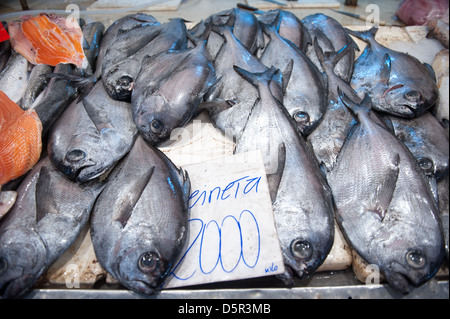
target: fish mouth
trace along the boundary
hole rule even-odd
[[[15,270],[13,274],[9,276],[10,278],[5,281],[0,288],[0,299],[7,299],[12,298],[18,296],[18,291],[19,293],[21,289],[20,285],[18,285],[16,280],[22,277],[24,273],[24,271],[22,267],[17,267],[19,268]]]

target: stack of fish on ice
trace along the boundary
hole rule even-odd
[[[12,195],[0,224],[0,292],[2,297],[22,296],[73,242],[85,224],[90,223],[93,244],[99,263],[128,289],[147,294],[156,292],[186,241],[190,181],[188,174],[174,165],[156,146],[169,138],[173,129],[183,126],[201,110],[207,110],[218,128],[236,139],[236,153],[259,149],[263,155],[274,211],[274,216],[287,271],[280,278],[288,285],[313,274],[326,258],[332,246],[336,221],[352,248],[369,263],[378,265],[387,282],[398,290],[405,293],[433,277],[448,254],[448,111],[439,109],[439,83],[448,81],[448,70],[438,82],[431,67],[406,54],[390,50],[375,41],[377,29],[361,32],[349,31],[327,15],[315,14],[300,20],[289,11],[273,10],[258,16],[244,10],[232,9],[208,17],[189,30],[181,18],[163,24],[147,14],[131,14],[117,20],[105,30],[101,22],[83,25],[85,59],[78,64],[57,62],[55,66],[35,62],[30,74],[24,55],[16,52],[22,42],[13,37],[15,50],[2,43],[0,89],[24,110],[35,111],[41,122],[43,147],[41,158],[27,174],[3,182],[2,196]],[[368,43],[360,57],[355,59],[356,46],[353,36]]]

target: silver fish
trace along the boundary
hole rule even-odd
[[[449,174],[445,175],[437,184],[438,197],[440,216],[442,222],[444,233],[445,247],[446,257],[448,262],[449,258],[449,230],[450,232],[449,225]]]
[[[439,94],[433,69],[429,64],[422,63],[414,57],[408,54],[399,52],[389,49],[379,43],[374,39],[378,28],[373,28],[368,31],[362,32],[347,30],[350,34],[355,36],[366,42],[367,46],[361,56],[356,60],[353,75],[351,81],[352,87],[358,92],[364,92],[370,94],[373,101],[373,109],[402,117],[410,118],[418,116],[435,104],[438,98]]]
[[[173,129],[184,126],[194,115],[205,94],[215,82],[215,72],[213,64],[205,49],[205,42],[199,42],[195,48],[180,50],[172,50],[163,52],[156,56],[148,57],[143,61],[143,66],[136,81],[131,98],[131,102],[133,113],[133,118],[140,133],[149,144],[156,145],[169,138]]]
[[[327,256],[332,246],[334,235],[334,211],[331,191],[322,173],[314,156],[298,132],[296,124],[287,111],[280,100],[281,82],[280,72],[273,67],[262,73],[251,73],[239,68],[234,67],[240,74],[258,87],[260,97],[255,103],[241,137],[236,144],[235,153],[259,149],[263,157],[273,205],[274,218],[287,272],[279,277],[287,284],[293,284],[293,272],[300,278],[306,278],[314,273]]]
[[[293,13],[289,11],[280,9],[270,10],[262,14],[258,19],[261,23],[270,25],[274,23],[278,24],[278,32],[281,37],[289,41],[293,44],[299,49],[303,52],[306,53],[308,47],[312,42],[311,36],[308,30],[300,19]],[[281,21],[278,23],[276,20],[279,18]]]
[[[129,151],[137,134],[137,130],[133,121],[130,103],[117,101],[110,98],[101,82],[97,82],[91,92],[80,102],[75,100],[64,112],[55,123],[49,136],[48,145],[48,152],[53,163],[57,167],[72,180],[82,182],[96,178],[112,167],[121,158]]]
[[[443,261],[444,253],[444,243],[438,208],[427,178],[410,151],[385,127],[374,122],[369,115],[371,111],[371,99],[367,95],[359,105],[355,103],[343,94],[342,100],[356,118],[358,122],[344,144],[336,165],[328,177],[336,205],[336,220],[353,249],[370,264],[376,265],[392,287],[402,293],[408,293],[415,286],[419,286],[434,276]]]
[[[408,148],[417,160],[426,174],[436,177],[438,180],[448,174],[449,170],[449,138],[446,130],[437,119],[437,118],[428,111],[423,114],[413,119],[407,119],[394,116],[388,116],[387,122],[393,127],[394,133]]]
[[[333,18],[324,14],[319,13],[317,14],[309,15],[301,20],[304,25],[310,33],[311,38],[316,38],[320,46],[325,53],[330,52],[336,52],[341,50],[347,46],[350,48],[337,64],[335,66],[334,72],[345,81],[348,82],[351,80],[354,66],[355,54],[355,50],[359,50],[358,47],[341,24]],[[316,51],[312,45],[308,47],[307,55],[321,71],[321,65],[316,55]]]
[[[16,298],[25,295],[59,256],[72,245],[82,229],[89,219],[90,213],[96,198],[104,186],[104,182],[95,182],[83,184],[74,183],[68,179],[58,170],[54,167],[49,159],[45,157],[33,168],[20,185],[17,191],[17,199],[14,206],[1,221],[0,226],[0,298]]]
[[[188,43],[187,30],[183,19],[173,19],[169,22],[162,25],[156,25],[154,30],[158,30],[158,34],[145,45],[133,54],[116,62],[105,65],[102,75],[102,79],[106,89],[111,98],[122,101],[130,101],[132,93],[142,66],[150,61],[147,57],[156,55],[162,52],[170,50],[181,50],[186,49]]]
[[[20,54],[13,50],[12,50],[11,54],[7,63],[5,67],[0,74],[0,90],[4,92],[13,102],[18,103],[24,95],[28,83],[29,77],[29,64],[27,60]]]
[[[289,74],[283,72],[283,81],[287,82],[284,91],[284,105],[296,122],[301,133],[305,136],[309,134],[315,129],[322,119],[327,107],[327,84],[326,79],[323,75],[305,54],[292,44],[281,37],[277,30],[277,24],[270,26],[264,24],[264,32],[269,35],[270,40],[261,56],[261,62],[267,66],[273,66],[283,71],[288,70]],[[277,23],[281,23],[280,18]],[[288,66],[292,63],[292,67]]]
[[[156,148],[149,146],[139,135],[132,149],[128,154],[110,174],[108,184],[98,199],[93,210],[90,226],[93,246],[97,257],[102,267],[127,288],[143,294],[152,294],[159,289],[161,284],[181,252],[185,243],[188,223],[188,207],[187,203],[190,189],[190,183],[188,174],[182,170],[177,169],[173,163],[161,152]]]
[[[20,107],[25,110],[27,110],[31,107],[35,100],[38,96],[45,88],[48,84],[50,79],[46,78],[45,75],[53,72],[53,67],[45,64],[40,64],[33,67],[29,75],[29,80],[23,95],[19,103]]]

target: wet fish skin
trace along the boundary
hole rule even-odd
[[[359,32],[348,30],[349,34],[357,37],[364,41],[368,44],[360,57],[356,60],[353,75],[351,80],[351,84],[355,91],[369,93],[374,102],[373,109],[402,117],[410,118],[418,116],[422,114],[436,103],[439,95],[435,75],[430,65],[422,63],[414,57],[408,54],[391,50],[380,44],[376,41],[375,36],[378,29],[374,28],[364,32]]]
[[[331,248],[334,236],[334,211],[331,191],[311,151],[298,131],[294,121],[278,98],[281,90],[281,81],[280,72],[272,68],[262,73],[251,73],[239,68],[235,68],[258,87],[260,98],[255,103],[241,137],[236,144],[235,153],[259,149],[263,157],[272,200],[275,223],[287,272],[280,277],[287,285],[292,285],[293,281],[292,271],[299,278],[303,279],[312,275],[325,259]]]
[[[12,51],[6,66],[0,74],[0,90],[4,92],[10,99],[16,103],[18,103],[23,96],[28,83],[29,77],[29,64],[27,60],[20,54],[12,50]]]
[[[277,21],[279,14],[280,22],[278,28],[278,32],[281,37],[288,40],[296,46],[302,52],[306,53],[308,46],[312,44],[312,40],[311,36],[309,32],[303,23],[296,15],[289,11],[280,9],[276,9],[274,10],[270,10],[261,15],[258,19],[261,23],[269,25]]]
[[[81,101],[74,100],[55,123],[49,135],[48,144],[48,153],[54,165],[73,181],[84,182],[95,179],[109,169],[129,151],[137,134],[137,130],[132,118],[130,103],[117,101],[110,98],[101,82],[97,82],[91,92]]]
[[[270,40],[260,58],[261,62],[267,66],[273,66],[283,71],[289,68],[289,74],[283,73],[283,81],[288,82],[285,84],[283,104],[291,115],[296,121],[301,133],[306,136],[312,132],[319,124],[326,110],[327,104],[327,85],[326,78],[303,52],[280,36],[276,26],[264,25],[264,32],[269,35]],[[288,66],[292,63],[292,67]]]
[[[438,197],[439,207],[440,216],[443,227],[444,235],[445,246],[445,250],[447,261],[449,260],[449,174],[445,175],[437,184]]]
[[[408,148],[419,163],[420,167],[424,170],[425,174],[436,177],[438,180],[448,174],[449,170],[449,140],[447,132],[434,115],[429,112],[423,114],[413,119],[406,119],[390,115],[387,120],[393,127],[394,133]]]
[[[140,133],[149,144],[156,145],[168,139],[173,129],[184,126],[193,116],[207,91],[214,85],[216,80],[214,66],[206,51],[205,42],[199,42],[196,47],[190,49],[167,51],[155,56],[145,59],[131,96],[131,103],[133,111],[133,118]]]
[[[349,49],[346,53],[336,65],[334,71],[337,75],[347,82],[351,80],[354,67],[355,55],[355,50],[359,50],[356,44],[349,35],[342,25],[338,21],[331,17],[320,13],[307,16],[301,20],[304,25],[310,34],[311,38],[317,38],[319,44],[324,52],[337,52],[349,45]],[[307,55],[321,71],[321,65],[316,56],[314,47],[312,45],[308,47]]]
[[[64,251],[71,246],[82,229],[89,219],[91,209],[97,196],[104,187],[104,183],[100,182],[81,184],[71,182],[51,164],[49,159],[45,156],[33,169],[22,182],[17,191],[18,195],[16,203],[0,223],[0,262],[1,266],[0,275],[0,298],[16,298],[24,296],[34,285],[41,276]]]
[[[187,201],[190,189],[190,182],[187,173],[175,167],[173,163],[161,152],[157,148],[150,146],[139,136],[132,149],[112,172],[109,177],[110,181],[98,199],[92,213],[91,225],[91,233],[94,250],[101,265],[124,286],[139,293],[152,294],[159,289],[162,282],[181,252],[186,239],[188,216]]]
[[[83,37],[85,41],[85,45],[86,45],[83,49],[85,55],[89,63],[84,76],[91,76],[95,71],[96,61],[100,53],[100,49],[104,34],[105,30],[105,25],[101,22],[97,22],[92,22],[87,24],[82,28],[83,32]]]
[[[444,243],[438,208],[426,176],[409,150],[385,127],[374,122],[369,115],[372,100],[367,96],[358,105],[342,94],[342,100],[355,116],[358,122],[342,148],[338,161],[328,178],[336,205],[336,220],[352,248],[370,264],[376,264],[388,283],[396,290],[405,294],[430,279],[438,270],[444,258]]]
[[[40,93],[44,90],[50,80],[44,76],[50,73],[53,71],[53,67],[45,64],[41,64],[33,67],[30,73],[28,83],[22,98],[19,104],[21,108],[25,110],[29,109],[36,99]]]
[[[133,89],[136,83],[137,78],[141,69],[144,58],[151,56],[155,56],[162,52],[170,50],[181,50],[187,48],[188,41],[186,25],[183,19],[173,19],[169,22],[162,25],[157,25],[158,34],[145,45],[136,52],[126,58],[105,66],[102,76],[103,83],[110,97],[117,100],[130,102]],[[148,64],[149,59],[145,60]]]

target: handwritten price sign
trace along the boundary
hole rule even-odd
[[[163,287],[169,288],[232,280],[258,277],[283,273],[284,265],[273,218],[273,212],[262,158],[259,151],[256,151],[217,159],[199,164],[188,165],[183,167],[189,173],[191,180],[191,193],[189,201],[190,213],[188,243]]]

